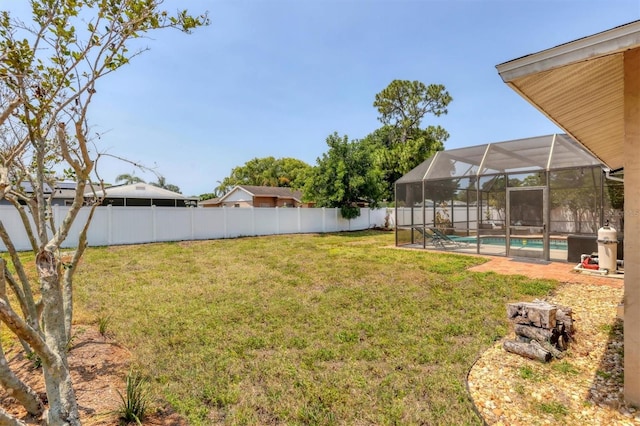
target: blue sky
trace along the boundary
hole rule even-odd
[[[560,130],[501,81],[495,65],[640,19],[640,0],[446,0],[164,0],[166,9],[188,8],[193,14],[209,10],[211,25],[187,35],[171,30],[154,34],[143,42],[150,50],[100,82],[90,118],[94,131],[102,133],[98,149],[150,166],[189,196],[209,192],[235,167],[255,157],[295,157],[312,165],[326,150],[325,138],[334,131],[359,139],[381,126],[373,102],[376,94],[397,78],[445,85],[453,99],[447,116],[425,118],[423,125],[442,125],[451,135],[444,147],[448,149],[553,133]],[[98,167],[102,177],[112,184],[119,173],[133,173],[151,182],[156,177],[123,162],[107,159]],[[0,9],[9,2],[0,0]]]

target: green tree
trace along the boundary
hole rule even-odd
[[[311,170],[311,166],[300,160],[293,158],[275,158],[271,156],[268,157],[251,159],[243,165],[232,169],[230,176],[226,177],[215,190],[214,193],[225,193],[236,185],[248,185],[282,187],[289,187],[297,189],[301,188],[304,184]]]
[[[203,201],[215,198],[217,197],[216,193],[203,193],[198,196],[199,201]]]
[[[45,404],[49,404],[44,421],[50,425],[80,425],[79,412],[67,361],[67,351],[71,336],[73,277],[87,244],[87,233],[94,210],[101,200],[96,200],[80,223],[76,249],[69,257],[61,256],[60,247],[70,236],[70,232],[85,202],[85,191],[95,188],[91,181],[103,182],[95,171],[100,155],[95,153],[87,120],[98,81],[127,63],[145,50],[129,50],[132,41],[150,32],[164,28],[176,28],[187,32],[208,22],[207,14],[193,17],[183,10],[173,14],[160,9],[162,0],[31,0],[31,21],[15,19],[6,10],[0,12],[0,195],[16,208],[34,252],[38,287],[29,275],[0,217],[0,237],[7,250],[8,261],[0,257],[0,320],[17,336],[26,352],[40,359],[46,388],[46,400],[11,372],[0,345],[0,381],[10,394],[23,405],[28,413],[37,417],[44,413]],[[74,201],[61,220],[55,220],[48,189],[55,186],[55,174],[50,171],[64,167],[65,175],[76,180]],[[0,424],[23,424],[19,420],[0,410]]]
[[[347,135],[340,137],[337,132],[328,137],[326,141],[329,148],[328,152],[317,159],[317,163],[303,190],[305,200],[314,201],[318,207],[339,207],[344,218],[349,219],[360,216],[359,203],[366,203],[373,208],[377,207],[382,198],[384,185],[380,171],[375,165],[373,157],[374,149],[367,141],[349,140]]]
[[[575,227],[574,232],[596,232],[600,224],[600,207],[598,198],[596,194],[600,193],[601,177],[599,168],[587,169],[574,169],[552,172],[550,179],[550,206],[552,210],[558,208],[562,209],[564,214],[569,214]]]
[[[150,185],[164,189],[181,194],[180,188],[176,185],[167,183],[165,177],[161,175],[159,175],[157,179],[157,182],[150,182]]]
[[[430,114],[437,116],[448,113],[447,106],[453,100],[443,85],[431,84],[427,87],[423,82],[404,80],[394,80],[375,97],[374,105],[380,114],[379,119],[384,125],[391,125],[400,132],[399,142],[404,142],[411,137],[411,132],[420,129],[421,122],[425,115]]]
[[[115,182],[118,183],[118,182],[122,182],[126,185],[137,183],[145,183],[145,181],[141,178],[132,174],[120,174],[115,178]]]
[[[364,137],[375,150],[375,164],[382,172],[386,185],[384,198],[393,199],[394,183],[405,174],[439,151],[444,149],[444,142],[449,136],[443,128],[430,126],[426,129],[419,129],[412,132],[412,136],[403,143],[399,143],[394,138],[396,134],[395,130],[389,126],[385,126]]]
[[[383,173],[386,184],[386,198],[393,199],[393,185],[395,181],[438,151],[444,149],[444,143],[449,137],[448,131],[439,126],[429,126],[422,128],[422,122],[426,115],[431,114],[437,117],[448,112],[447,107],[453,99],[443,85],[432,84],[428,86],[418,81],[394,80],[375,97],[374,105],[379,113],[379,120],[383,123],[383,127],[370,134],[365,138],[380,146],[376,153],[376,163]]]

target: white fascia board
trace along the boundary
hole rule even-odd
[[[574,41],[497,65],[497,69],[504,82],[508,83],[516,79],[533,74],[546,71],[574,63],[581,62],[589,59],[617,53],[640,46],[640,20]]]

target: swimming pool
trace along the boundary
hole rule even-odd
[[[543,238],[510,237],[510,247],[520,247],[543,248]],[[486,236],[480,237],[481,245],[484,244],[498,246],[506,246],[506,237]],[[567,241],[564,239],[550,239],[550,249],[567,250]],[[477,237],[475,236],[466,237],[454,236],[449,236],[453,240],[459,242],[471,244],[477,244]]]

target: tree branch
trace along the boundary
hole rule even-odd
[[[14,312],[5,300],[0,299],[0,318],[17,336],[26,341],[41,358],[45,359],[52,365],[56,363],[56,357],[55,355],[46,344],[41,335]]]
[[[8,251],[15,269],[23,285],[24,295],[24,303],[28,309],[28,313],[27,318],[31,327],[38,331],[39,327],[39,322],[32,291],[30,286],[28,277],[27,277],[15,247],[4,226],[4,224],[0,219],[0,237]],[[16,293],[17,296],[20,296],[20,293]]]
[[[12,416],[4,410],[5,409],[0,408],[0,424],[1,424],[5,426],[27,426],[26,424],[16,418]]]

